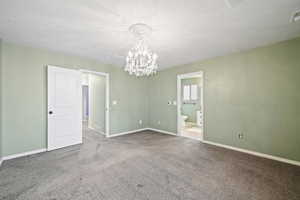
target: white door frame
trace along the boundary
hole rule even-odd
[[[110,87],[109,82],[110,84],[110,78],[109,73],[93,71],[81,69],[79,70],[83,73],[90,73],[98,75],[104,76],[106,81],[105,92],[106,99],[105,100],[105,136],[108,137],[110,136]]]
[[[205,123],[204,122],[205,119],[204,114],[204,100],[203,96],[204,92],[204,72],[202,71],[198,71],[196,72],[181,74],[177,75],[177,136],[182,136],[181,133],[181,125],[182,127],[181,118],[181,108],[182,104],[181,99],[182,94],[181,93],[181,80],[183,79],[190,78],[194,78],[201,77],[201,83],[202,89],[200,90],[201,92],[200,100],[202,103],[201,107],[202,109],[203,115],[202,138],[198,140],[203,141],[205,131],[204,126]],[[193,139],[195,139],[194,137]]]

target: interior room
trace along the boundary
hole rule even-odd
[[[180,78],[181,84],[181,101],[177,101],[180,107],[180,117],[182,121],[181,126],[178,130],[181,130],[181,136],[189,137],[193,139],[203,140],[203,108],[204,110],[203,101],[203,84],[202,86],[203,77],[202,72],[198,75],[186,75],[181,80]]]
[[[68,200],[201,200],[300,200],[300,4],[299,0],[177,0],[133,0],[129,1],[111,0],[68,1],[0,0],[0,200]]]

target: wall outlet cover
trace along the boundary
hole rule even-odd
[[[244,137],[243,133],[239,133],[238,136],[239,139],[243,139]]]
[[[139,124],[142,124],[142,120],[139,120]]]

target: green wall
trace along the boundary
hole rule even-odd
[[[126,73],[121,68],[109,65],[105,65],[93,60],[83,58],[76,56],[67,55],[46,50],[28,47],[6,42],[4,40],[2,49],[3,69],[2,79],[3,87],[3,93],[2,97],[3,105],[1,112],[3,125],[2,129],[3,151],[3,156],[44,148],[46,148],[46,129],[47,115],[46,110],[47,106],[46,101],[46,65],[52,65],[65,67],[78,68],[104,72],[110,73],[110,100],[118,100],[118,105],[111,106],[110,119],[110,132],[113,134],[147,127],[148,117],[147,79],[140,79],[130,76]],[[138,121],[143,119],[143,124],[139,125]]]
[[[92,74],[89,74],[89,111],[90,109],[88,122],[90,127],[100,132],[105,133],[105,89],[106,85],[105,82],[105,78],[106,77]]]
[[[175,67],[161,71],[157,75],[150,78],[137,78],[130,76],[120,68],[114,66],[102,64],[96,61],[46,50],[27,47],[5,42],[2,45],[2,66],[1,81],[2,85],[1,104],[2,125],[1,129],[2,137],[2,152],[4,156],[38,149],[46,148],[46,91],[46,64],[105,72],[110,73],[110,101],[117,100],[118,105],[111,105],[110,128],[112,134],[148,127],[159,129],[172,132],[177,132],[177,107],[173,105],[168,105],[168,101],[176,101],[176,75],[204,70],[204,136],[206,140],[277,156],[300,161],[300,105],[300,78],[300,38],[292,40],[244,52]],[[238,139],[237,133],[244,133],[244,139]],[[138,123],[140,119],[144,121],[142,125]]]
[[[245,52],[239,53],[175,67],[159,72],[157,76],[152,77],[150,83],[152,87],[149,89],[150,96],[149,125],[150,127],[172,132],[177,132],[176,106],[167,106],[168,100],[176,100],[176,76],[180,74],[204,70],[204,139],[215,142],[255,151],[272,155],[300,161],[300,57],[300,38],[292,40],[265,47],[255,49]],[[244,139],[238,139],[237,134],[244,133]]]
[[[201,83],[201,79],[200,77],[198,78],[192,78],[182,79],[181,82],[181,91],[182,107],[181,105],[182,111],[182,115],[184,115],[188,116],[188,117],[187,121],[190,122],[196,123],[197,119],[196,114],[197,116],[197,111],[201,109],[200,96]],[[190,84],[194,84],[198,85],[198,100],[194,101],[193,102],[193,103],[184,102],[183,99],[183,89],[184,85],[192,85]]]

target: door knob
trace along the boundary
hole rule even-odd
[[[49,111],[49,114],[53,114],[53,111]]]

